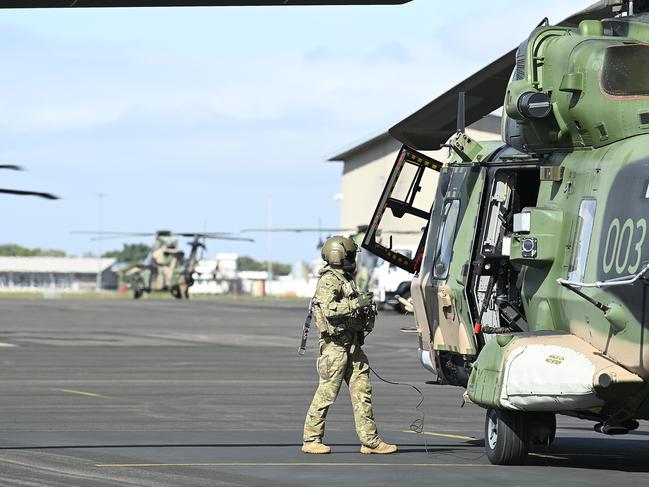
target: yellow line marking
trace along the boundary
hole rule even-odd
[[[441,437],[453,439],[468,440],[480,440],[480,438],[469,436],[450,434],[430,432],[426,432],[418,433],[414,431],[410,430],[401,430],[405,433],[422,434],[429,436]]]
[[[356,467],[360,466],[375,467],[486,467],[490,464],[472,464],[450,463],[392,463],[348,462],[346,463],[336,462],[267,462],[265,463],[148,463],[114,464],[95,464],[95,467],[102,468],[145,468],[168,467],[306,467],[318,467],[322,466],[345,467]]]
[[[115,399],[114,397],[83,391],[71,389],[55,388],[48,389],[54,391],[63,392],[69,394],[87,397],[99,398],[106,399]]]

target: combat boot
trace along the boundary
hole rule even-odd
[[[328,454],[331,452],[331,448],[323,443],[317,442],[309,442],[303,444],[302,448],[302,452],[309,454]]]
[[[373,448],[362,446],[360,450],[361,454],[389,454],[393,453],[397,451],[397,446],[392,444],[388,444],[382,441],[378,445]]]

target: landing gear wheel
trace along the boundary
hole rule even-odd
[[[487,457],[492,464],[501,465],[520,465],[524,463],[528,453],[528,419],[524,413],[504,410],[488,409],[486,414],[485,425],[485,448]]]
[[[172,296],[177,299],[181,299],[182,297],[181,292],[179,286],[173,286],[170,291]]]
[[[141,288],[136,288],[134,289],[133,298],[137,300],[138,299],[143,295],[144,290]]]

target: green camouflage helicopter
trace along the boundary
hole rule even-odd
[[[159,230],[154,233],[122,232],[72,232],[79,234],[99,234],[93,239],[120,239],[134,237],[154,236],[155,240],[146,258],[141,262],[133,264],[127,264],[117,270],[121,280],[129,285],[133,291],[133,299],[139,299],[145,293],[169,291],[176,299],[189,298],[189,289],[194,283],[194,275],[199,259],[199,250],[206,249],[206,239],[215,239],[253,242],[252,239],[234,236],[228,233],[218,232],[172,232],[168,230]],[[191,238],[189,243],[190,251],[187,257],[178,244],[177,237]]]
[[[485,408],[485,449],[493,464],[524,463],[530,444],[552,444],[556,430],[556,413],[594,421],[597,432],[621,435],[639,427],[638,420],[649,418],[649,327],[649,103],[649,1],[618,1],[599,2],[554,27],[543,21],[521,45],[389,130],[403,144],[362,246],[414,274],[411,289],[422,363],[447,383],[467,388],[468,400]],[[377,241],[376,233],[386,219],[416,218],[428,225],[415,258],[406,258]],[[464,127],[503,105],[502,141],[476,142],[464,132]],[[420,183],[430,170],[440,172],[432,209]],[[452,158],[445,164],[416,151],[438,149],[441,143],[448,147]],[[411,188],[403,197],[392,194],[396,184]]]

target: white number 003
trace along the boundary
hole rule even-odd
[[[637,272],[640,266],[642,257],[642,248],[646,235],[647,225],[644,217],[635,222],[630,218],[626,219],[623,224],[616,217],[610,224],[607,235],[603,259],[603,269],[604,273],[608,273],[614,268],[617,273],[621,274],[626,271],[630,274]]]

